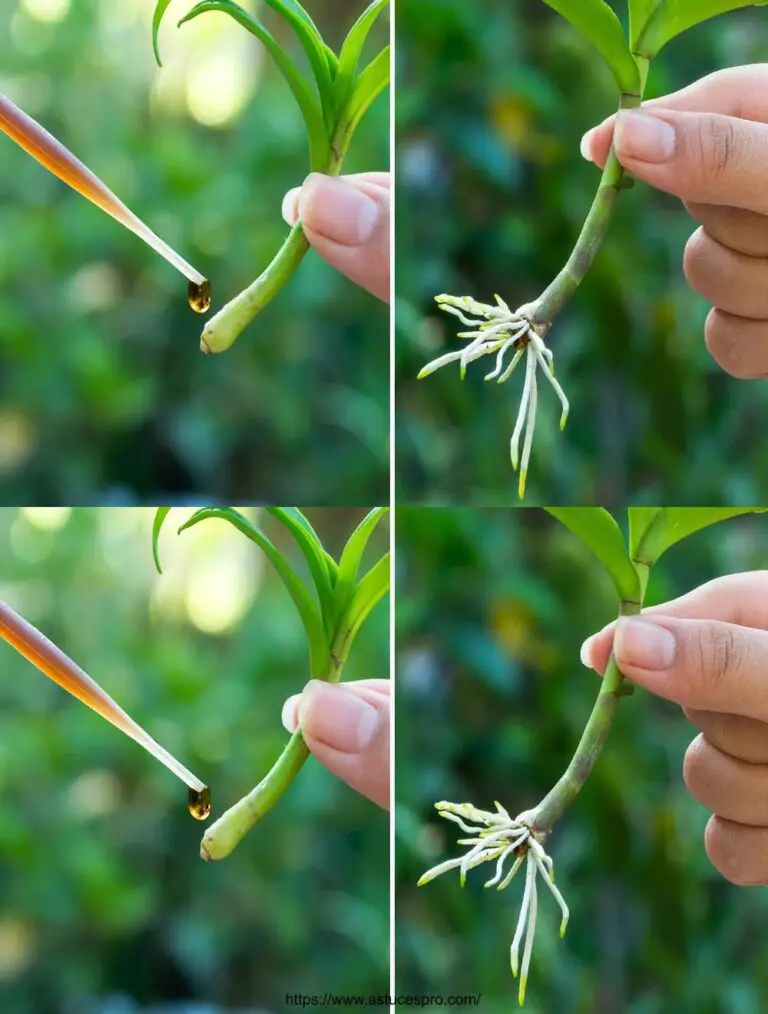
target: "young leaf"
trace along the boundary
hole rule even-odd
[[[390,588],[390,556],[388,552],[372,567],[359,583],[349,604],[339,624],[337,638],[334,649],[344,657],[360,628],[370,613]]]
[[[640,562],[652,567],[666,550],[689,535],[725,520],[751,513],[761,513],[768,508],[744,507],[740,508],[662,508],[649,526],[640,542],[634,558]]]
[[[159,548],[158,543],[161,530],[171,507],[158,507],[156,511],[153,523],[153,557],[158,574],[162,574],[162,570],[159,557]]]
[[[635,52],[637,43],[643,30],[649,19],[663,0],[628,0],[629,16],[629,34],[630,46],[633,52]]]
[[[640,10],[635,19],[645,17],[645,21],[633,43],[633,50],[640,55],[649,58],[654,58],[667,42],[695,25],[725,13],[749,6],[765,6],[768,0],[683,0],[636,0],[634,5]]]
[[[639,602],[641,593],[639,578],[629,557],[622,533],[613,516],[604,509],[596,507],[578,508],[552,508],[546,507],[546,511],[556,518],[583,541],[599,559],[609,574],[622,602]]]
[[[622,93],[635,95],[640,93],[641,85],[639,71],[626,41],[621,23],[612,9],[602,0],[543,0],[552,8],[560,14],[582,33],[600,53],[609,66]]]
[[[337,110],[342,110],[353,88],[363,48],[369,33],[379,15],[388,4],[390,0],[374,0],[359,17],[349,32],[340,52],[334,88],[336,105]]]
[[[629,507],[628,511],[629,527],[629,547],[631,560],[635,560],[640,543],[645,533],[656,517],[664,509],[659,507]]]
[[[219,12],[227,14],[258,38],[269,51],[286,80],[300,108],[306,124],[310,141],[312,169],[322,169],[327,158],[328,146],[328,134],[320,105],[311,90],[305,78],[288,55],[262,23],[231,0],[201,0],[178,24],[184,24],[207,12]]]
[[[302,512],[295,508],[266,507],[267,512],[286,527],[290,531],[298,545],[308,565],[318,596],[326,635],[330,636],[334,619],[335,601],[325,551],[317,535]]]
[[[340,127],[343,138],[336,141],[339,148],[345,148],[360,121],[375,100],[387,86],[390,80],[390,68],[391,60],[390,49],[388,45],[377,55],[359,76],[340,122]]]
[[[328,644],[321,616],[304,583],[268,537],[245,517],[232,508],[202,508],[196,512],[179,529],[179,533],[194,526],[207,519],[221,519],[231,524],[261,548],[272,564],[293,600],[301,617],[309,640],[311,667],[312,674],[322,671],[326,663],[328,652]]]
[[[161,22],[167,9],[170,4],[171,0],[157,0],[153,18],[153,47],[156,60],[158,66],[162,66],[159,51],[159,46],[158,35]]]
[[[382,507],[371,510],[358,526],[346,544],[339,562],[338,575],[335,593],[337,615],[341,615],[346,608],[354,591],[360,564],[369,540],[382,517],[388,513],[389,508]]]
[[[327,117],[327,125],[330,126],[330,117],[332,112],[333,100],[331,87],[334,69],[328,55],[328,50],[319,31],[310,16],[297,0],[265,0],[265,2],[291,25],[307,56],[315,78],[323,110]]]

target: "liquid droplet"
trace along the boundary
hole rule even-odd
[[[204,313],[208,311],[211,305],[211,287],[208,279],[204,279],[200,284],[190,281],[188,288],[188,298],[190,307],[197,313]]]
[[[207,819],[211,812],[212,807],[211,802],[211,791],[206,785],[202,790],[198,791],[193,789],[189,789],[189,813],[196,819],[201,821]]]

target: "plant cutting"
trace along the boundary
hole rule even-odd
[[[441,309],[457,317],[467,328],[458,337],[468,340],[464,348],[442,355],[425,366],[419,374],[420,379],[451,363],[458,362],[462,380],[469,364],[486,356],[494,356],[494,366],[484,379],[501,384],[509,380],[521,362],[526,366],[518,414],[510,444],[511,466],[519,472],[518,495],[524,497],[535,429],[538,404],[538,381],[541,375],[553,389],[561,405],[560,429],[564,429],[569,413],[569,403],[560,382],[555,377],[553,354],[545,342],[557,316],[564,310],[589,271],[607,233],[619,192],[633,185],[611,148],[591,207],[572,252],[562,270],[538,298],[513,310],[499,295],[492,304],[467,296],[438,295],[435,300]],[[618,110],[635,109],[642,104],[651,65],[664,46],[688,29],[721,14],[748,6],[765,6],[766,0],[627,0],[627,30],[613,10],[604,0],[543,0],[569,21],[595,48],[611,70],[618,90]]]
[[[270,561],[298,610],[308,641],[310,678],[338,683],[354,640],[373,609],[389,591],[390,579],[389,553],[384,554],[361,576],[362,561],[371,536],[389,509],[384,507],[371,510],[354,530],[337,561],[325,548],[307,519],[297,508],[266,507],[265,511],[289,531],[308,568],[311,584],[305,581],[260,527],[232,508],[210,508],[198,509],[179,529],[179,534],[205,521],[221,520],[230,524],[261,549]],[[252,791],[236,803],[207,830],[201,845],[201,857],[207,861],[225,858],[254,825],[274,806],[296,777],[310,754],[299,726],[293,734],[275,764]],[[159,537],[170,508],[162,507],[157,509],[153,530],[153,551],[157,570],[161,572],[158,545]]]
[[[337,55],[325,42],[309,14],[297,0],[265,0],[294,33],[308,61],[310,76],[305,73],[259,19],[231,0],[201,0],[178,24],[185,24],[206,13],[217,12],[227,14],[264,44],[284,77],[299,107],[307,132],[310,171],[338,176],[358,125],[374,101],[390,82],[390,49],[387,45],[361,70],[363,49],[370,31],[390,0],[374,0],[361,14],[350,30]],[[293,227],[275,257],[254,282],[233,299],[206,324],[201,339],[201,350],[206,353],[219,353],[229,348],[253,319],[282,289],[297,269],[309,248],[300,219]],[[156,57],[159,63],[158,32],[171,0],[157,0],[153,23],[153,37]]]
[[[458,840],[466,849],[465,855],[445,861],[426,872],[419,881],[421,885],[450,870],[458,869],[462,887],[470,870],[487,862],[495,863],[494,873],[484,886],[504,890],[524,866],[525,880],[522,904],[510,952],[511,970],[519,980],[518,1001],[524,1003],[537,922],[539,885],[542,881],[561,909],[561,937],[565,932],[570,917],[566,901],[555,883],[553,862],[545,848],[553,831],[585,785],[604,747],[621,697],[630,695],[634,688],[626,683],[612,655],[591,713],[572,758],[561,778],[537,805],[514,816],[498,801],[493,810],[482,810],[469,803],[438,802],[435,807],[440,815],[457,824],[469,836]],[[767,508],[656,508],[628,508],[628,541],[613,516],[601,508],[544,508],[590,548],[610,577],[618,597],[618,617],[636,616],[642,611],[650,572],[669,548],[698,531],[736,516],[762,511]]]

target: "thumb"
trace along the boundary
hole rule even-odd
[[[659,616],[620,619],[616,626],[613,648],[616,661],[623,674],[630,680],[655,694],[689,709],[730,713],[768,721],[768,632],[719,621],[683,619]]]
[[[306,686],[302,694],[288,699],[283,708],[282,723],[292,734],[300,725],[307,746],[316,758],[336,776],[383,808],[389,808],[389,750],[390,702],[388,681],[372,680],[346,684],[329,684],[319,680],[312,680]]]
[[[633,175],[660,189],[687,201],[738,207],[768,215],[768,192],[765,185],[765,166],[768,162],[768,125],[715,113],[687,112],[645,106],[642,110],[623,110],[615,117],[614,146],[619,162]]]
[[[390,191],[388,174],[374,173],[343,177],[332,177],[312,172],[301,188],[290,190],[283,200],[283,217],[292,226],[300,217],[306,237],[316,251],[336,269],[383,301],[389,300],[390,270]]]

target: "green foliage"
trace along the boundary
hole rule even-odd
[[[3,942],[2,1009],[15,1014],[162,1014],[189,1014],[286,1009],[286,992],[388,992],[388,816],[316,764],[307,765],[269,819],[269,834],[258,834],[226,863],[206,867],[199,859],[200,825],[187,813],[184,787],[145,752],[49,681],[11,648],[0,643],[0,737],[3,749],[0,800],[0,875],[4,884],[0,936]],[[57,530],[16,509],[0,510],[0,550],[3,560],[3,597],[67,651],[152,734],[211,785],[217,814],[244,793],[275,758],[286,735],[279,720],[282,704],[307,671],[303,629],[278,577],[253,544],[222,524],[199,527],[180,540],[163,539],[164,577],[158,578],[149,553],[153,510],[74,510]],[[388,616],[383,608],[372,615],[358,637],[344,673],[349,680],[387,675]],[[307,510],[306,514],[321,539],[336,555],[363,514],[361,510]],[[203,580],[215,606],[217,594],[239,606],[226,628],[205,629],[192,605]],[[283,524],[249,507],[245,512],[300,567],[301,558]],[[388,548],[383,526],[370,540],[374,558]]]
[[[639,71],[625,38],[621,23],[613,10],[602,0],[544,0],[545,3],[564,17],[586,37],[595,47],[609,66],[622,93],[639,94],[641,87]]]
[[[397,788],[396,891],[398,914],[396,965],[398,993],[482,994],[481,1009],[488,1014],[509,1014],[514,986],[504,951],[513,929],[523,887],[510,887],[507,900],[483,889],[480,875],[459,890],[458,877],[435,880],[427,895],[415,883],[427,867],[459,853],[453,831],[434,812],[435,799],[469,800],[490,807],[496,798],[514,814],[536,804],[560,776],[580,736],[599,683],[577,663],[582,640],[615,617],[615,596],[588,548],[540,509],[508,508],[398,509],[398,553],[396,779]],[[709,863],[702,840],[708,813],[687,793],[681,772],[684,751],[696,733],[680,709],[642,693],[619,707],[609,746],[551,845],[559,885],[565,892],[573,916],[564,941],[558,941],[556,912],[542,909],[528,1001],[532,1014],[593,1014],[597,1011],[648,1014],[695,1011],[699,1014],[749,1014],[767,1009],[768,973],[760,928],[768,917],[768,891],[733,888]],[[651,574],[647,605],[674,598],[721,574],[765,567],[768,533],[764,518],[746,516],[702,532]]]
[[[318,257],[309,255],[291,284],[291,297],[265,309],[259,339],[217,359],[199,353],[199,318],[187,308],[186,286],[172,269],[129,233],[60,183],[5,137],[0,135],[0,357],[0,496],[5,503],[186,503],[264,501],[275,503],[366,504],[386,502],[388,490],[388,308],[349,282]],[[58,25],[34,17],[33,6],[13,2],[9,17],[0,19],[3,92],[67,144],[144,220],[212,280],[215,301],[224,301],[252,280],[255,265],[267,264],[286,231],[278,210],[287,188],[300,185],[306,172],[306,131],[292,95],[259,42],[221,15],[213,15],[210,40],[172,32],[161,42],[168,67],[158,73],[148,37],[153,3],[105,6],[93,0],[73,3]],[[344,166],[350,172],[389,168],[388,105],[382,99],[363,120]],[[310,8],[334,46],[364,6],[359,0],[313,0]],[[235,31],[230,63],[239,76],[220,75],[204,90],[214,104],[201,101],[208,66],[218,66]],[[283,22],[268,9],[263,18],[276,37]],[[211,109],[229,110],[226,116],[206,118]],[[385,38],[384,24],[376,25],[376,38]]]

